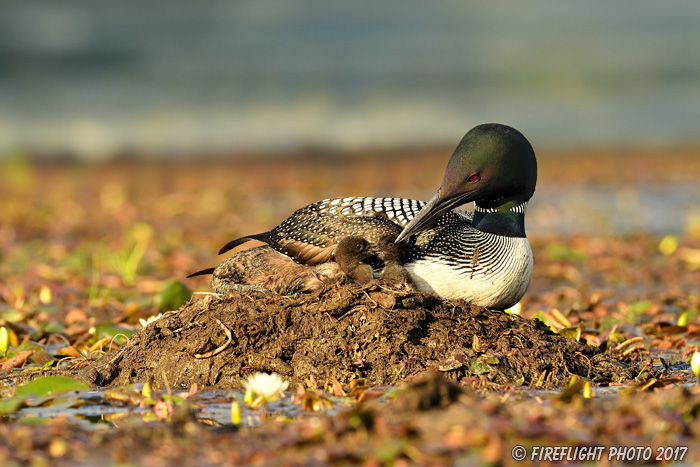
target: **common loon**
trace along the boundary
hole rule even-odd
[[[220,255],[249,240],[262,241],[299,263],[311,266],[331,261],[336,244],[345,236],[359,236],[365,238],[374,250],[382,237],[395,236],[397,243],[405,242],[403,265],[416,289],[448,299],[464,299],[476,305],[497,309],[508,309],[522,298],[531,280],[533,268],[533,255],[525,232],[524,217],[528,201],[534,194],[537,176],[536,158],[530,143],[520,132],[506,125],[492,123],[476,126],[462,138],[452,155],[435,196],[428,202],[398,198],[355,197],[326,199],[299,209],[279,225],[270,231],[233,240],[220,249]],[[462,211],[456,207],[475,201],[474,213]]]

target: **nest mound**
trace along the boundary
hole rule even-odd
[[[240,387],[242,379],[257,371],[280,373],[294,385],[312,376],[321,384],[336,379],[345,384],[355,378],[365,378],[368,385],[395,385],[429,370],[439,370],[450,380],[457,381],[467,377],[503,385],[533,385],[560,386],[566,384],[574,374],[598,383],[631,381],[640,373],[640,363],[553,333],[542,322],[470,305],[462,301],[447,301],[431,295],[395,288],[385,283],[374,281],[363,287],[352,284],[335,284],[313,294],[292,297],[260,292],[244,293],[233,291],[223,296],[212,295],[190,302],[177,311],[149,325],[133,337],[124,348],[109,353],[78,372],[77,377],[92,386],[123,385],[142,381],[186,388],[194,383],[207,387]]]

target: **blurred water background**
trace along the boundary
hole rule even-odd
[[[553,0],[473,2],[415,0],[356,2],[330,0],[204,1],[0,1],[0,21],[0,157],[19,152],[32,155],[96,158],[118,155],[175,156],[347,149],[416,147],[454,144],[473,125],[489,121],[508,123],[524,132],[536,147],[675,146],[700,142],[700,1],[661,2],[657,0],[564,2]]]

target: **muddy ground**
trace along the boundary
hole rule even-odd
[[[361,378],[370,386],[395,386],[433,369],[441,371],[449,379],[457,382],[467,377],[500,385],[553,387],[566,385],[574,374],[598,384],[618,383],[658,376],[657,371],[647,368],[640,360],[605,351],[607,342],[597,348],[556,334],[540,321],[474,306],[462,301],[443,301],[433,295],[393,288],[390,284],[374,281],[365,287],[350,283],[332,285],[315,294],[302,294],[292,297],[260,292],[230,292],[224,296],[208,295],[147,326],[123,348],[109,353],[79,372],[77,377],[91,386],[125,385],[140,382],[186,389],[195,383],[202,387],[241,388],[241,381],[254,372],[277,372],[295,386],[312,377],[322,384],[337,379],[342,385]]]

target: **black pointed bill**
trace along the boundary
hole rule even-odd
[[[396,242],[400,242],[406,239],[412,235],[416,234],[430,227],[444,214],[459,206],[474,200],[477,191],[471,191],[447,198],[442,197],[441,189],[436,194],[405,227],[403,231],[397,237]]]

